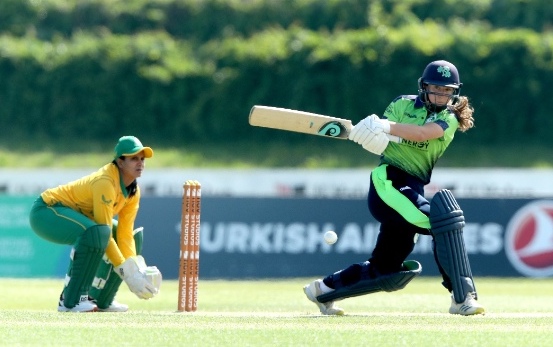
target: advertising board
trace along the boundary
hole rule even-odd
[[[379,225],[368,212],[365,199],[252,198],[220,197],[202,197],[200,237],[200,277],[233,279],[256,278],[308,277],[324,275],[369,258],[377,237]],[[549,277],[553,275],[553,200],[543,199],[458,199],[466,219],[464,238],[474,276],[537,277]],[[28,220],[28,214],[35,197],[21,196],[0,196],[0,277],[63,277],[68,266],[70,246],[56,245],[41,239],[31,231]],[[158,266],[167,280],[178,278],[180,230],[182,199],[178,197],[159,197],[147,196],[142,199],[136,226],[144,226],[144,256],[149,264]],[[423,265],[423,276],[439,276],[433,257],[431,237],[422,235],[409,258],[417,260]],[[333,229],[340,237],[334,245],[325,244],[322,234]]]
[[[246,278],[320,276],[336,271],[353,263],[367,260],[374,246],[379,226],[369,213],[364,199],[237,198],[216,198],[204,197],[202,202],[200,248],[200,277],[205,278]],[[465,243],[474,276],[514,276],[547,277],[553,275],[553,200],[513,199],[458,199],[467,221],[464,231]],[[145,240],[144,253],[147,260],[162,269],[166,278],[176,278],[179,251],[180,215],[180,198],[144,198],[138,220],[145,228]],[[423,275],[440,275],[433,258],[431,237],[422,235],[409,258],[417,260],[423,265]],[[335,230],[339,237],[335,245],[326,245],[322,235],[329,230]]]

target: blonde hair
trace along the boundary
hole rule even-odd
[[[459,96],[457,101],[454,105],[450,106],[452,110],[455,114],[458,120],[459,124],[458,131],[464,132],[475,126],[474,125],[474,117],[473,119],[474,108],[470,105],[467,97],[463,96]]]

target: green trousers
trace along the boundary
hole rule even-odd
[[[99,225],[83,214],[60,204],[48,207],[40,197],[33,204],[29,218],[32,229],[37,235],[46,240],[57,244],[72,245],[69,268],[65,279],[64,296],[64,305],[69,308],[75,306],[83,295],[88,295],[91,291],[100,308],[109,307],[121,283],[121,279],[112,270],[112,265],[106,260],[105,251],[109,237],[110,231],[106,231],[107,225]],[[137,254],[141,254],[143,234],[141,230],[134,234]],[[114,220],[111,232],[115,238],[117,230],[117,220]]]

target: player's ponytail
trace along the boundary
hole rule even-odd
[[[450,106],[452,110],[455,114],[458,120],[459,124],[459,131],[464,132],[468,130],[474,126],[474,120],[473,115],[474,111],[473,107],[469,103],[468,97],[463,96],[459,96],[456,103]]]

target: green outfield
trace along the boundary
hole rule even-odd
[[[301,288],[309,279],[242,281],[200,280],[197,313],[177,313],[177,281],[164,281],[160,295],[149,301],[138,300],[124,285],[117,299],[130,305],[130,311],[126,313],[60,313],[56,311],[57,300],[62,284],[62,279],[51,280],[0,279],[2,298],[0,302],[0,345],[11,346],[131,346],[424,346],[549,346],[553,340],[553,279],[513,279],[477,278],[480,300],[488,310],[485,316],[462,317],[447,314],[450,300],[438,278],[422,277],[416,279],[404,290],[392,293],[380,293],[344,300],[338,305],[346,309],[346,316],[340,317],[321,316],[315,306],[306,299]]]

